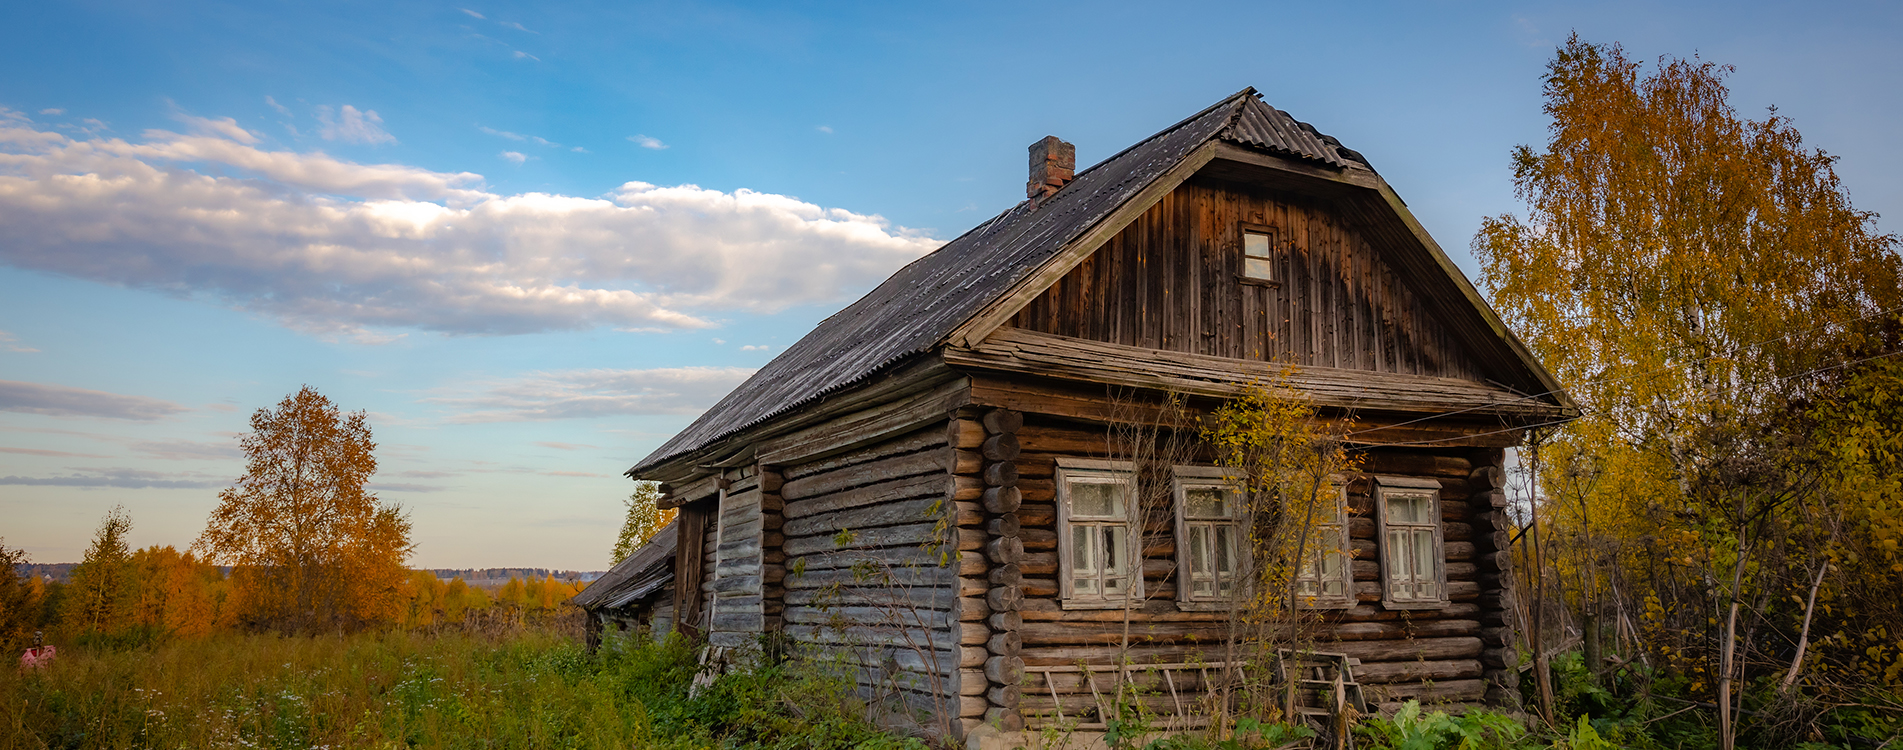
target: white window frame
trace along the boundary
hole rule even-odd
[[[1247,499],[1231,472],[1220,467],[1206,466],[1174,466],[1172,470],[1172,487],[1177,557],[1176,584],[1179,609],[1190,610],[1226,609],[1250,595],[1253,580],[1252,557],[1249,551]],[[1220,487],[1233,493],[1235,513],[1227,520],[1235,529],[1235,544],[1237,590],[1229,595],[1196,596],[1192,585],[1196,567],[1191,552],[1190,525],[1218,522],[1224,519],[1188,518],[1187,490],[1193,488]]]
[[[1330,476],[1324,490],[1335,498],[1332,519],[1316,524],[1323,530],[1316,538],[1317,546],[1306,551],[1292,583],[1296,588],[1296,602],[1298,607],[1309,609],[1339,609],[1351,607],[1357,602],[1353,571],[1354,557],[1350,534],[1346,480]],[[1322,586],[1321,561],[1330,553],[1341,555],[1340,568],[1335,577],[1342,585],[1342,594],[1332,596],[1319,592]],[[1306,583],[1312,583],[1317,594],[1306,594],[1299,589]],[[1335,550],[1327,549],[1329,544],[1337,545]]]
[[[1140,500],[1135,493],[1135,466],[1129,462],[1066,458],[1060,457],[1055,477],[1058,521],[1058,568],[1060,603],[1065,609],[1120,609],[1143,600],[1142,538]],[[1120,525],[1125,529],[1125,569],[1129,580],[1123,594],[1109,595],[1103,593],[1079,595],[1075,590],[1075,571],[1073,530],[1078,527],[1104,527]],[[1125,502],[1125,517],[1085,517],[1073,520],[1069,487],[1071,478],[1117,479],[1131,490]]]
[[[1440,502],[1440,484],[1437,480],[1408,477],[1375,477],[1376,502],[1375,507],[1381,563],[1382,605],[1388,609],[1437,609],[1449,604],[1445,567],[1446,556]],[[1435,597],[1397,597],[1395,588],[1396,575],[1401,568],[1400,556],[1408,550],[1397,550],[1390,534],[1394,532],[1431,533],[1433,555],[1431,577],[1435,587]],[[1388,509],[1390,498],[1398,496],[1418,497],[1423,495],[1429,499],[1428,522],[1390,525]],[[1422,582],[1423,576],[1415,575],[1412,582]]]

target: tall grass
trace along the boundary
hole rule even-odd
[[[502,640],[449,632],[431,635],[400,631],[304,638],[227,633],[201,639],[160,641],[136,648],[76,647],[43,671],[24,673],[0,668],[0,748],[518,748],[889,747],[917,744],[873,729],[838,682],[817,671],[781,666],[724,677],[711,688],[689,699],[695,652],[692,646],[630,638],[613,640],[593,659],[571,639],[533,629]]]

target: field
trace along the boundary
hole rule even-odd
[[[694,651],[681,645],[614,640],[593,660],[568,633],[531,629],[503,637],[453,632],[435,634],[396,630],[341,636],[297,637],[230,633],[132,646],[101,644],[69,648],[49,667],[32,673],[0,668],[0,748],[509,748],[894,747],[918,744],[879,733],[859,718],[858,708],[818,676],[774,669],[727,679],[690,700],[686,692],[694,670]]]

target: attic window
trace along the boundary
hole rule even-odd
[[[1248,281],[1263,282],[1277,285],[1280,281],[1275,274],[1274,232],[1271,228],[1245,225],[1242,234],[1243,238],[1241,278]]]

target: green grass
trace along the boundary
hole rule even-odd
[[[570,639],[532,631],[501,640],[460,634],[389,632],[309,638],[226,634],[195,640],[163,640],[135,648],[75,647],[42,672],[23,674],[0,668],[0,748],[631,748],[875,748],[919,745],[874,729],[839,684],[816,672],[777,667],[724,678],[692,700],[686,693],[695,668],[692,648],[626,639],[612,642],[594,659]]]

